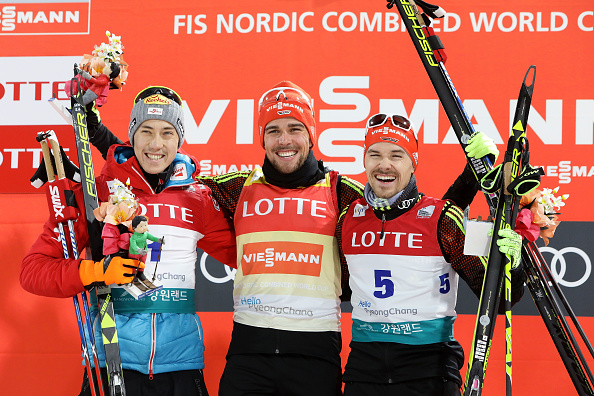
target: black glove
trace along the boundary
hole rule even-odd
[[[86,119],[87,123],[87,127],[92,136],[94,134],[94,130],[98,127],[101,122],[100,114],[98,110],[95,105],[94,101],[85,106]]]
[[[60,145],[60,151],[64,168],[66,178],[73,181],[77,183],[81,182],[80,170],[68,157],[65,153],[62,147]],[[30,179],[31,185],[36,188],[39,188],[44,185],[47,181],[47,173],[45,163],[45,161],[41,161],[40,165],[34,174]],[[54,174],[55,172],[55,162],[52,151],[50,151],[51,155],[51,161],[54,168]]]

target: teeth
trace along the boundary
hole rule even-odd
[[[158,160],[162,158],[164,156],[160,155],[152,154],[147,154],[148,158],[152,160]]]
[[[394,176],[380,175],[376,175],[376,178],[381,181],[391,181],[395,180],[395,178]]]
[[[296,154],[298,152],[294,151],[290,151],[286,152],[277,152],[277,155],[284,158],[290,157]]]

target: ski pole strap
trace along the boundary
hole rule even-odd
[[[78,217],[78,213],[76,201],[74,193],[70,188],[69,179],[63,178],[46,183],[46,196],[51,218],[56,223],[61,223],[68,220],[76,220]]]
[[[426,25],[423,29],[427,40],[430,45],[434,55],[437,61],[445,64],[447,60],[447,56],[444,49],[445,48],[439,37],[440,36],[435,35],[434,30],[429,24],[426,20]],[[423,14],[424,20],[426,14]]]
[[[440,6],[431,4],[423,0],[415,0],[415,2],[423,11],[426,14],[430,17],[434,19],[439,18],[443,18],[445,15],[445,10],[443,10]]]
[[[495,193],[500,189],[503,176],[502,165],[500,164],[490,170],[480,181],[481,189],[486,192],[490,194]]]
[[[41,145],[47,177],[48,183],[45,184],[47,201],[50,212],[51,220],[56,223],[61,223],[70,220],[76,220],[78,216],[77,206],[74,194],[70,187],[69,182],[64,176],[64,169],[61,157],[56,158],[55,152],[59,152],[58,148],[57,139],[51,139],[53,132],[38,132],[37,139]],[[47,140],[51,142],[52,146],[53,158],[50,152],[50,147]],[[57,173],[59,178],[55,179]],[[56,170],[54,171],[54,164]]]
[[[31,185],[36,188],[39,188],[45,184],[48,180],[53,180],[55,176],[54,172],[55,162],[53,155],[46,157],[44,153],[44,161],[40,163],[38,168],[30,179]],[[80,183],[81,179],[79,169],[66,155],[62,147],[60,147],[60,153],[65,170],[65,176],[69,179],[76,183]],[[52,173],[48,178],[48,173]],[[43,149],[43,142],[42,147]]]
[[[544,175],[544,170],[541,168],[533,168],[530,164],[526,164],[522,170],[519,176],[512,181],[507,187],[507,191],[511,194],[518,196],[524,195],[530,192],[539,186],[540,184],[541,175]]]

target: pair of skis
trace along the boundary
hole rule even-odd
[[[481,182],[483,190],[490,194],[497,194],[498,198],[494,221],[493,236],[489,253],[489,258],[480,299],[474,338],[467,371],[465,395],[480,395],[482,388],[501,294],[504,290],[505,303],[506,335],[506,394],[511,395],[512,377],[511,304],[511,276],[512,258],[507,254],[500,253],[496,242],[499,230],[506,229],[514,229],[521,196],[536,188],[540,183],[540,169],[534,169],[528,163],[529,154],[526,127],[535,77],[535,67],[531,66],[525,76],[520,92],[512,129],[502,164],[490,170]],[[528,85],[527,80],[532,72],[532,82]]]
[[[93,214],[93,210],[98,207],[98,200],[88,131],[87,126],[85,109],[82,100],[83,92],[77,81],[76,76],[78,69],[75,64],[75,76],[71,81],[71,88],[77,92],[71,92],[71,101],[72,123],[74,128],[77,152],[81,176],[81,182],[85,207],[84,209],[87,225],[90,251],[87,257],[97,262],[103,259],[100,224]],[[105,354],[106,365],[111,396],[126,396],[122,369],[112,296],[110,286],[96,286],[95,291],[96,295]],[[93,379],[89,377],[90,386],[93,386]]]
[[[594,379],[549,285],[553,285],[556,293],[561,299],[590,352],[594,357],[594,352],[578,321],[549,270],[545,261],[534,242],[524,241],[522,256],[529,290],[571,379],[579,395],[594,395],[593,387]],[[443,45],[431,27],[431,19],[445,16],[443,9],[420,0],[388,0],[388,8],[396,6],[436,92],[462,147],[465,148],[474,129],[444,65],[446,58]],[[493,245],[483,289],[465,387],[465,395],[481,395],[494,325],[498,307],[502,281],[502,258],[505,262],[506,300],[509,292],[509,257],[502,257]],[[535,74],[530,85],[526,84],[532,66],[524,78],[514,118],[512,133],[504,161],[513,164],[517,158],[516,168],[508,169],[508,174],[519,175],[522,157],[523,165],[527,165],[528,149],[525,134]],[[484,194],[493,213],[497,212],[496,227],[513,227],[515,220],[513,213],[516,209],[508,189],[509,185],[493,185],[491,191]],[[511,316],[509,300],[506,304],[506,391],[511,395]],[[478,181],[482,180],[493,167],[488,158],[476,159],[466,157]],[[527,172],[524,176],[529,184],[534,184],[535,170],[526,166]],[[510,190],[517,195],[522,192],[517,182]],[[495,229],[493,239],[498,238]]]

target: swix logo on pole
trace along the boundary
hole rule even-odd
[[[60,192],[58,186],[54,186],[50,185],[49,188],[51,198],[51,202],[54,213],[54,217],[57,221],[59,217],[60,218],[64,219],[63,209],[66,207],[62,203]]]
[[[52,181],[45,184],[46,192],[46,197],[52,220],[57,223],[66,221],[67,220],[76,220],[78,217],[78,213],[74,197],[69,184],[68,179],[65,178]]]
[[[18,1],[14,0],[0,2],[0,35],[48,35],[71,34],[88,34],[90,25],[90,0],[78,0],[75,2],[48,2]]]

